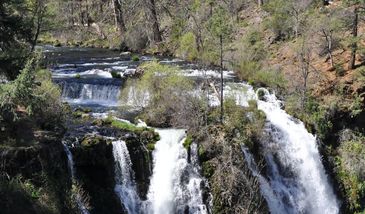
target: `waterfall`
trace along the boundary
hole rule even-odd
[[[265,91],[265,101],[258,100],[258,109],[262,110],[266,115],[268,122],[265,128],[265,132],[269,134],[269,139],[263,143],[265,159],[267,163],[267,174],[271,190],[275,196],[266,195],[266,198],[274,196],[274,200],[268,200],[269,205],[272,213],[300,213],[323,214],[334,214],[339,212],[337,200],[332,188],[329,183],[325,172],[317,146],[316,137],[309,133],[306,129],[303,123],[293,118],[281,109],[281,103],[276,99],[275,95],[271,94],[265,89],[260,89]],[[261,188],[268,192],[268,186],[265,181],[261,178]],[[284,206],[285,211],[281,210]]]
[[[205,205],[203,204],[202,193],[200,187],[202,180],[200,177],[193,164],[188,163],[187,150],[182,146],[185,135],[185,130],[169,129],[165,129],[163,130],[157,130],[161,138],[156,144],[153,154],[154,160],[153,173],[150,184],[148,195],[147,194],[148,199],[145,205],[145,212],[155,214],[178,213],[203,214],[207,213]]]
[[[273,189],[270,185],[269,181],[263,176],[260,173],[259,168],[256,164],[254,159],[252,155],[249,151],[248,148],[243,145],[241,147],[246,162],[253,175],[253,176],[257,177],[260,183],[260,186],[261,192],[268,204],[269,208],[272,213],[279,213],[283,214],[284,213],[289,213],[285,210],[285,206],[282,201],[278,198],[276,196]]]
[[[120,95],[120,86],[116,85],[94,84],[87,84],[75,82],[65,82],[61,84],[62,88],[62,98],[71,103],[94,103],[108,105],[118,105],[118,99]]]
[[[73,183],[76,183],[76,181],[74,165],[73,157],[71,152],[66,144],[66,143],[63,142],[63,144],[64,150],[67,156],[68,160],[68,165],[71,176],[71,179]],[[89,213],[85,205],[82,200],[81,196],[78,192],[76,195],[76,202],[78,206],[78,207],[82,214],[89,214]]]
[[[112,143],[113,147],[113,154],[115,161],[115,178],[116,182],[115,191],[129,214],[135,214],[139,213],[140,201],[139,197],[136,190],[136,186],[133,180],[133,172],[131,166],[132,165],[127,147],[124,141],[115,141]]]

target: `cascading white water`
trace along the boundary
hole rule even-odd
[[[136,190],[136,186],[133,179],[133,172],[131,166],[132,165],[127,147],[124,141],[115,141],[111,144],[113,144],[113,154],[115,161],[115,178],[116,182],[115,191],[126,209],[128,210],[128,214],[136,214],[140,213],[139,209],[141,202]]]
[[[254,159],[252,155],[249,151],[248,148],[243,145],[241,147],[243,154],[244,152],[244,157],[247,164],[253,175],[253,176],[257,177],[260,183],[260,186],[261,192],[268,204],[269,208],[272,213],[287,213],[285,206],[283,203],[283,201],[276,197],[276,196],[273,189],[270,185],[269,181],[263,176],[261,175],[258,167],[256,164]]]
[[[269,201],[267,203],[279,203],[277,204],[271,204],[270,208],[279,208],[284,206],[285,210],[279,209],[270,210],[273,213],[300,213],[323,214],[335,214],[339,212],[337,200],[332,188],[329,183],[317,148],[316,137],[309,133],[302,122],[294,119],[283,110],[282,111],[280,101],[276,99],[275,95],[271,94],[266,89],[260,89],[265,91],[265,101],[258,100],[258,109],[262,110],[266,115],[268,122],[266,130],[272,138],[263,143],[265,151],[264,152],[268,170],[268,177],[271,188],[277,199]],[[266,188],[266,185],[261,188]]]
[[[71,83],[63,83],[62,86],[63,90],[62,91],[62,97],[67,101],[73,103],[95,103],[109,105],[118,105],[118,99],[120,95],[120,86],[114,85],[83,84],[81,83],[73,82]]]
[[[75,173],[73,157],[71,152],[66,144],[67,143],[63,143],[64,150],[67,156],[68,160],[68,166],[70,171],[71,177],[72,182],[74,183],[76,182]],[[89,214],[89,213],[85,205],[82,200],[81,196],[77,193],[76,196],[76,202],[78,206],[78,207],[82,214]]]
[[[181,200],[183,205],[184,204],[188,205],[189,209],[189,213],[204,214],[208,214],[207,208],[203,201],[202,197],[203,193],[201,186],[203,180],[200,174],[200,167],[198,159],[198,148],[197,144],[193,143],[190,147],[190,163],[187,169],[187,175],[188,179],[186,184],[180,186],[182,191],[181,192],[180,197],[176,197],[181,199],[185,199],[185,200]],[[189,197],[188,197],[186,201],[186,192]],[[185,156],[186,158],[186,153]]]
[[[157,130],[161,139],[156,143],[155,150],[153,154],[154,160],[153,173],[150,184],[148,195],[147,194],[148,199],[145,205],[145,212],[155,214],[178,213],[200,213],[204,214],[207,213],[205,205],[203,204],[202,195],[200,188],[201,179],[198,173],[193,173],[192,165],[188,163],[187,151],[182,145],[185,135],[185,130],[169,129]]]

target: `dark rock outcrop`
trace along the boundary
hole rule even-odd
[[[0,209],[2,214],[25,214],[29,213],[33,214],[44,213],[76,213],[78,212],[71,200],[71,192],[72,184],[67,165],[67,158],[60,140],[52,139],[54,140],[44,140],[43,142],[30,147],[6,147],[0,148],[0,166],[1,170],[0,181]]]
[[[119,213],[124,213],[121,203],[114,191],[115,183],[113,149],[111,141],[96,135],[95,136],[89,135],[90,136],[85,136],[80,145],[71,149],[73,155],[75,166],[77,179],[83,189],[89,198],[90,213],[100,214]]]

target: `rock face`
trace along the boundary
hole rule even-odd
[[[137,185],[138,194],[141,199],[145,200],[147,195],[148,187],[152,173],[152,150],[154,149],[149,146],[154,145],[156,136],[152,131],[132,132],[113,128],[103,127],[99,131],[104,135],[109,136],[113,136],[120,139],[125,141],[127,146],[132,164],[132,168],[134,172],[135,181]]]
[[[47,141],[27,148],[22,147],[16,148],[0,148],[0,166],[1,170],[0,181],[0,209],[2,214],[25,214],[29,213],[33,214],[44,213],[76,213],[78,212],[71,200],[71,192],[72,184],[67,165],[67,158],[60,140],[55,140]]]
[[[130,135],[125,138],[126,143],[130,156],[132,164],[132,169],[133,169],[139,195],[142,200],[147,200],[147,194],[150,181],[150,178],[152,174],[152,158],[151,151],[149,151],[143,141],[143,137],[136,135]]]
[[[211,193],[213,197],[212,212],[215,213],[222,213],[226,214],[231,213],[269,213],[267,204],[260,192],[260,187],[257,178],[253,176],[249,168],[244,159],[240,144],[231,140],[230,137],[224,135],[224,132],[219,129],[210,130],[210,136],[201,141],[199,151],[199,155],[202,166],[203,175],[208,179]]]
[[[121,203],[120,200],[114,190],[115,186],[115,162],[113,154],[113,148],[112,141],[119,140],[125,141],[131,160],[134,179],[136,183],[138,195],[142,200],[146,199],[150,177],[152,173],[152,157],[151,153],[153,149],[154,142],[156,141],[156,133],[152,130],[136,129],[135,131],[125,130],[111,126],[110,123],[106,123],[99,121],[94,123],[94,130],[85,129],[85,127],[81,127],[78,132],[74,130],[65,138],[69,145],[75,145],[71,149],[75,165],[76,177],[81,188],[89,200],[90,213],[101,214],[105,213],[110,214],[114,214],[126,213],[125,209]],[[99,134],[86,134],[94,132]]]
[[[114,166],[113,149],[111,141],[99,136],[95,136],[89,135],[90,136],[85,136],[80,145],[72,149],[73,157],[75,165],[77,179],[89,199],[90,213],[100,214],[107,213],[124,213],[122,206],[117,196],[114,191],[115,184],[114,175]]]

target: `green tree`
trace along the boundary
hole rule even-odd
[[[224,111],[224,97],[223,92],[224,88],[223,69],[223,61],[224,61],[223,57],[224,53],[223,54],[224,48],[223,50],[224,42],[228,40],[228,42],[232,33],[232,26],[230,22],[231,17],[229,16],[227,11],[223,7],[219,6],[214,11],[209,21],[209,30],[213,36],[219,39],[219,57],[220,61],[219,65],[220,65],[221,82],[220,87],[220,103],[221,113],[220,117],[221,123],[223,123]]]
[[[0,33],[0,60],[1,64],[0,69],[0,73],[13,80],[18,75],[31,51],[34,51],[43,23],[46,12],[45,0],[10,0],[0,2],[0,24],[1,28]]]
[[[359,46],[358,29],[359,21],[359,14],[365,12],[365,0],[347,0],[343,2],[353,10],[352,14],[351,29],[352,38],[350,40],[350,44],[349,46],[351,50],[351,54],[350,58],[349,65],[348,64],[349,69],[354,69],[355,67],[356,56]]]

